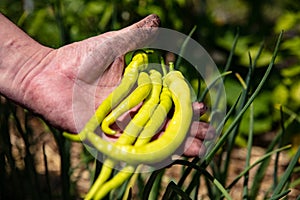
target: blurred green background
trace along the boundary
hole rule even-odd
[[[232,0],[228,1],[206,0],[187,0],[165,1],[143,0],[136,1],[130,0],[113,1],[85,0],[0,0],[0,11],[39,42],[50,47],[57,48],[65,44],[80,40],[112,30],[117,30],[133,23],[152,13],[157,14],[161,20],[161,26],[179,31],[185,34],[189,33],[196,24],[197,28],[192,37],[202,45],[209,53],[221,71],[224,67],[236,33],[239,29],[239,37],[232,64],[229,69],[239,74],[243,77],[247,72],[249,64],[249,54],[255,56],[263,40],[265,48],[257,63],[255,74],[261,74],[269,63],[275,40],[280,31],[284,30],[284,39],[276,66],[263,91],[255,101],[255,133],[257,134],[269,132],[278,128],[279,112],[279,104],[284,106],[284,111],[287,115],[298,114],[300,109],[300,4],[293,0],[274,0],[270,1],[250,0]],[[238,89],[242,87],[237,78],[232,76],[227,79],[226,83],[228,105],[232,105],[236,98]],[[291,131],[292,135],[296,135],[300,133],[299,126],[300,121],[297,117]],[[241,133],[247,133],[248,127],[246,122],[241,125]],[[240,136],[240,145],[245,145],[245,140]],[[244,121],[248,120],[245,116]]]
[[[249,67],[249,54],[254,57],[263,41],[265,49],[258,60],[255,68],[253,86],[258,84],[270,61],[277,37],[280,31],[284,30],[284,37],[275,66],[263,90],[254,102],[254,121],[255,145],[264,147],[267,143],[271,141],[274,134],[280,127],[280,105],[283,105],[283,113],[286,118],[294,115],[295,121],[287,128],[285,142],[293,142],[292,154],[300,145],[300,55],[300,4],[294,0],[220,0],[184,0],[166,1],[144,0],[114,0],[108,1],[92,0],[0,0],[0,11],[40,43],[53,48],[58,48],[63,45],[88,38],[108,31],[121,29],[143,18],[149,14],[156,13],[160,18],[162,27],[176,30],[188,35],[195,25],[197,28],[192,37],[206,49],[213,59],[221,72],[223,71],[236,35],[239,31],[239,38],[229,70],[235,72],[226,78],[225,86],[226,90],[228,107],[233,106],[242,87],[238,75],[245,78]],[[236,145],[244,147],[246,144],[249,120],[246,113],[242,120]],[[64,152],[63,149],[69,149],[68,143],[59,144],[61,156]],[[69,163],[64,167],[65,177],[68,177]],[[82,162],[90,163],[92,157]],[[60,137],[58,132],[55,137]]]

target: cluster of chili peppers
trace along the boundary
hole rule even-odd
[[[102,166],[101,172],[86,196],[85,199],[100,199],[104,197],[112,190],[119,187],[135,173],[140,165],[157,163],[166,159],[174,153],[184,140],[192,122],[192,117],[193,113],[190,88],[181,72],[174,70],[173,63],[169,63],[169,70],[167,71],[163,63],[160,70],[148,66],[148,54],[143,51],[138,51],[133,57],[131,61],[125,70],[124,75],[119,85],[102,103],[80,133],[76,135],[64,133],[65,137],[77,141],[87,141],[96,149],[107,156]],[[94,132],[100,125],[103,132],[109,135],[114,135],[118,132],[110,127],[124,113],[142,103],[137,112],[128,124],[116,142],[109,142]],[[119,162],[124,162],[127,164],[113,177],[110,179],[114,166]],[[153,139],[165,122],[171,110],[172,110],[171,118],[162,134],[157,138]]]

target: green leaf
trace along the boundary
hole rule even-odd
[[[256,55],[258,52],[260,48],[260,46],[252,46],[248,48],[247,51],[245,52],[242,54],[241,55],[239,59],[240,59],[240,64],[242,64],[244,66],[249,66],[249,58],[247,52],[250,52],[251,55]],[[265,51],[260,55],[260,56],[258,60],[257,59],[256,67],[262,67],[267,66],[272,56],[272,53]]]
[[[299,76],[300,74],[300,65],[293,65],[295,66],[290,66],[287,68],[282,69],[281,71],[281,75],[285,77],[292,77]]]
[[[287,105],[289,97],[289,91],[287,87],[283,84],[278,84],[274,89],[272,95],[272,99],[271,97],[273,104]]]
[[[276,153],[287,149],[291,147],[291,145],[287,145],[287,146],[277,149],[276,149],[272,151],[267,153],[259,159],[252,164],[253,165],[248,166],[236,177],[235,178],[229,185],[227,188],[228,189],[232,188],[238,181],[241,178],[251,170],[252,168],[261,163],[272,155]]]
[[[182,197],[183,200],[191,200],[191,198],[178,186],[172,181],[168,184],[168,185],[164,194],[162,198],[162,200],[167,200],[171,199],[169,197],[171,194],[173,192],[177,194]]]
[[[291,87],[290,96],[291,94],[291,100],[295,102],[298,105],[296,106],[300,106],[300,81],[298,81],[294,83]]]
[[[300,157],[300,147],[299,147],[297,152],[290,162],[287,168],[281,178],[278,184],[275,188],[272,196],[271,199],[277,195],[279,195],[284,187],[288,181],[288,180],[292,173],[294,168],[296,165]]]
[[[274,29],[275,32],[278,33],[283,30],[285,30],[287,31],[294,28],[299,22],[300,18],[300,13],[287,12],[283,14],[278,18],[275,26]]]
[[[211,162],[214,156],[223,145],[225,143],[231,132],[236,126],[239,121],[242,117],[245,112],[257,96],[261,90],[267,79],[273,67],[279,48],[283,36],[283,32],[282,31],[277,40],[277,41],[273,54],[272,58],[268,67],[258,86],[257,86],[255,90],[245,105],[240,111],[240,112],[236,117],[232,123],[230,125],[226,131],[215,145],[211,151],[210,149],[210,151],[203,162],[206,165]]]

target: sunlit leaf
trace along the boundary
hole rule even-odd
[[[273,103],[275,104],[279,104],[286,105],[288,101],[289,95],[289,91],[287,87],[283,84],[278,84],[273,91],[272,98]]]
[[[291,29],[295,27],[295,25],[299,23],[300,17],[300,13],[286,12],[278,18],[277,22],[274,28],[275,32],[278,33],[282,30],[286,30],[286,31]]]

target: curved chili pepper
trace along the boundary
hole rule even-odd
[[[126,127],[122,135],[118,139],[115,143],[122,144],[132,144],[138,135],[141,129],[151,116],[152,112],[156,106],[159,102],[159,95],[161,91],[162,83],[162,79],[161,75],[158,71],[154,70],[150,70],[150,76],[152,87],[151,93],[146,99],[142,106],[134,117]],[[104,161],[104,162],[100,173],[96,181],[93,185],[86,197],[86,199],[90,199],[95,194],[96,190],[103,194],[103,190],[102,187],[107,188],[106,184],[110,184],[111,180],[106,183],[102,186],[102,185],[109,177],[112,171],[113,165],[114,167],[115,162],[109,158]],[[124,178],[123,174],[119,175],[115,175],[118,177]]]
[[[172,119],[167,127],[165,132],[160,138],[142,146],[123,145],[113,144],[103,140],[102,138],[96,135],[92,132],[88,132],[87,137],[93,146],[98,150],[110,157],[116,160],[124,161],[130,164],[151,163],[162,161],[174,152],[178,148],[185,138],[187,132],[188,132],[192,119],[193,112],[191,98],[190,89],[182,74],[178,71],[171,71],[166,75],[165,80],[166,85],[170,89],[175,107],[174,113]]]
[[[171,93],[164,81],[163,82],[163,88],[161,93],[159,96],[160,100],[159,104],[155,109],[151,118],[150,118],[137,139],[134,144],[134,146],[140,146],[145,144],[149,142],[153,136],[157,133],[159,129],[165,121],[170,110],[173,104],[172,103]],[[161,63],[162,71],[164,75],[163,79],[167,73],[165,65],[163,60],[161,57]],[[172,63],[169,64],[172,66]],[[173,66],[172,69],[173,71]]]
[[[95,130],[105,117],[111,110],[115,106],[128,95],[132,88],[135,84],[138,78],[138,76],[141,71],[146,69],[148,62],[148,57],[146,53],[142,52],[138,52],[132,59],[132,60],[129,64],[125,69],[123,78],[122,78],[121,82],[109,96],[100,104],[95,113],[85,125],[81,132],[78,134],[73,134],[65,132],[64,131],[63,136],[71,140],[80,142],[84,140],[86,136],[87,132]]]
[[[121,103],[118,107],[114,110],[103,120],[102,125],[103,125],[104,121],[108,123],[106,128],[109,128],[108,125],[111,120],[116,118],[129,109],[130,109],[135,106],[148,96],[150,92],[152,87],[151,80],[148,74],[144,72],[141,72],[138,79],[138,87],[126,98]],[[104,182],[109,178],[112,171],[113,166],[116,165],[114,161],[108,158],[104,161],[103,166],[99,175],[96,181],[91,189],[87,195],[86,194],[86,199],[89,199],[93,198],[99,187],[101,187]],[[117,132],[113,130],[110,130],[114,132],[109,132],[109,135],[110,134],[114,134]],[[103,130],[105,131],[103,132],[108,132],[108,131]]]
[[[134,144],[134,146],[140,146],[145,144],[149,142],[154,135],[159,129],[165,121],[168,114],[172,106],[171,92],[170,91],[167,87],[163,87],[162,92],[160,96],[160,102],[153,113],[152,117],[149,120],[142,131]]]
[[[178,91],[176,91],[176,87],[174,83],[180,84],[184,78],[180,72],[170,72],[166,77],[164,81],[165,82],[165,86],[160,96],[161,101],[159,105],[155,110],[152,116],[142,132],[138,138],[142,137],[140,141],[135,143],[135,147],[139,147],[143,148],[149,144],[143,145],[150,140],[157,130],[165,120],[166,116],[172,105],[171,95],[175,105],[175,109],[174,114],[171,120],[171,123],[175,124],[180,121],[181,117],[175,117],[183,115],[183,107],[178,109],[178,105],[185,105],[184,100],[177,95],[183,90],[189,92],[189,88],[184,80],[185,85],[186,84],[185,90],[184,88],[178,88],[177,87]],[[130,144],[134,141],[131,140],[136,138],[136,132],[135,135],[123,136],[123,138],[120,142],[118,139],[115,145],[109,146],[108,144],[107,148],[112,150],[110,152],[114,154],[117,153],[114,148],[117,148],[117,151],[120,151],[119,145],[121,147],[121,151],[123,147],[130,148],[125,151],[131,150],[125,153],[131,154],[129,163],[127,155],[123,154],[124,152],[120,152],[127,159],[122,161],[127,161],[127,165],[115,176],[110,180],[102,185],[98,185],[97,187],[96,183],[92,186],[97,188],[98,188],[94,198],[96,199],[104,197],[109,191],[113,189],[118,187],[125,181],[134,173],[135,166],[131,164],[140,164],[140,160],[131,159],[133,154],[137,157],[141,156],[141,152],[133,147],[125,144]],[[171,133],[172,133],[176,126],[170,127],[170,123],[163,136],[155,141],[159,141],[161,142],[156,144],[163,144],[163,140],[160,139],[165,136],[165,140],[167,139],[166,134],[170,131],[169,135],[173,137]],[[161,117],[160,123],[156,123],[157,119],[154,114],[157,113],[157,117]],[[110,162],[108,163],[114,164],[114,160],[107,159],[104,163]],[[101,171],[99,178],[105,172],[109,172],[106,170]],[[190,99],[190,96],[185,95],[180,96]],[[185,138],[185,134],[188,130],[189,126],[188,124],[186,131],[183,135],[184,135],[183,139]],[[160,158],[156,157],[154,162],[158,162]],[[116,159],[111,153],[109,157]],[[145,155],[145,151],[143,151],[142,156],[149,156]],[[106,168],[110,168],[105,164],[103,167]],[[153,160],[153,151],[151,156]],[[112,167],[109,171],[111,174]],[[191,113],[192,115],[192,109],[190,107]],[[148,129],[148,132],[143,132]],[[192,107],[189,99],[190,104],[188,104]],[[152,129],[154,125],[155,129]],[[150,150],[149,146],[147,150]],[[103,176],[101,177],[105,177],[105,173]],[[153,122],[153,117],[155,119]],[[125,130],[129,128],[126,127]],[[190,116],[190,120],[192,119]],[[150,144],[155,142],[151,142]],[[170,152],[170,154],[174,151]]]
[[[136,140],[136,138],[147,122],[150,118],[154,110],[158,104],[162,86],[162,76],[158,71],[154,70],[150,70],[150,77],[152,85],[152,89],[150,95],[148,96],[136,115],[133,118],[126,127],[121,135],[116,142],[118,144],[122,144],[126,145],[131,144]],[[95,199],[98,199],[109,192],[111,189],[120,186],[123,182],[127,180],[134,171],[135,167],[128,165],[112,179],[105,183],[104,183],[109,177],[112,171],[113,166],[115,162],[109,158],[105,160],[100,173],[95,183],[87,196],[89,199],[96,187],[98,192],[95,195]],[[131,173],[127,172],[126,174],[124,171],[127,171],[128,169]]]
[[[129,126],[132,122],[144,116],[144,112],[148,112],[146,116],[143,120],[149,119],[134,144],[134,146],[140,146],[145,144],[149,142],[153,136],[164,122],[168,112],[172,106],[171,94],[169,90],[166,86],[161,90],[162,85],[158,81],[157,77],[153,77],[151,82],[157,83],[153,87],[150,97],[140,109],[139,111],[125,129],[124,132],[116,142],[116,143],[121,144],[129,144],[125,142],[127,141],[131,144],[136,137],[130,131],[130,135],[126,134],[129,130],[136,132],[138,127],[142,127],[142,124],[139,123],[140,126],[136,127],[134,122],[132,126]],[[119,187],[123,183],[135,172],[135,167],[131,165],[127,164],[123,169],[110,180],[102,185],[103,186],[98,186],[98,191],[94,198],[99,199],[104,197],[111,189]],[[151,110],[155,108],[151,118],[147,115],[151,115]],[[101,170],[101,174],[107,173],[107,169],[105,170]],[[109,168],[105,163],[102,167]],[[159,72],[152,72],[153,74]],[[160,98],[160,101],[156,99]],[[126,176],[123,176],[125,172]],[[158,101],[160,103],[157,105]]]
[[[86,195],[84,199],[87,200],[94,199],[95,194],[98,192],[99,188],[101,188],[103,184],[111,175],[112,170],[115,163],[113,160],[109,159],[107,159],[103,164],[101,170],[101,172]]]
[[[158,71],[154,70],[150,70],[150,77],[152,85],[152,89],[150,94],[141,107],[138,112],[129,123],[124,130],[122,134],[118,139],[115,144],[132,144],[136,139],[141,130],[143,129],[145,125],[151,117],[153,113],[159,102],[159,97],[161,92],[162,84],[162,77],[161,75]]]
[[[101,199],[107,195],[111,190],[116,188],[123,184],[127,179],[131,177],[135,170],[135,167],[130,165],[126,165],[116,176],[115,175],[112,179],[107,182],[100,188],[99,189],[94,198],[95,199]]]
[[[138,87],[127,97],[114,109],[111,112],[111,113],[104,118],[101,125],[102,131],[107,134],[112,135],[116,134],[117,132],[109,127],[112,124],[116,121],[118,117],[124,113],[137,105],[143,101],[149,94],[152,88],[151,80],[149,76],[146,72],[141,72],[139,76],[138,83]]]

